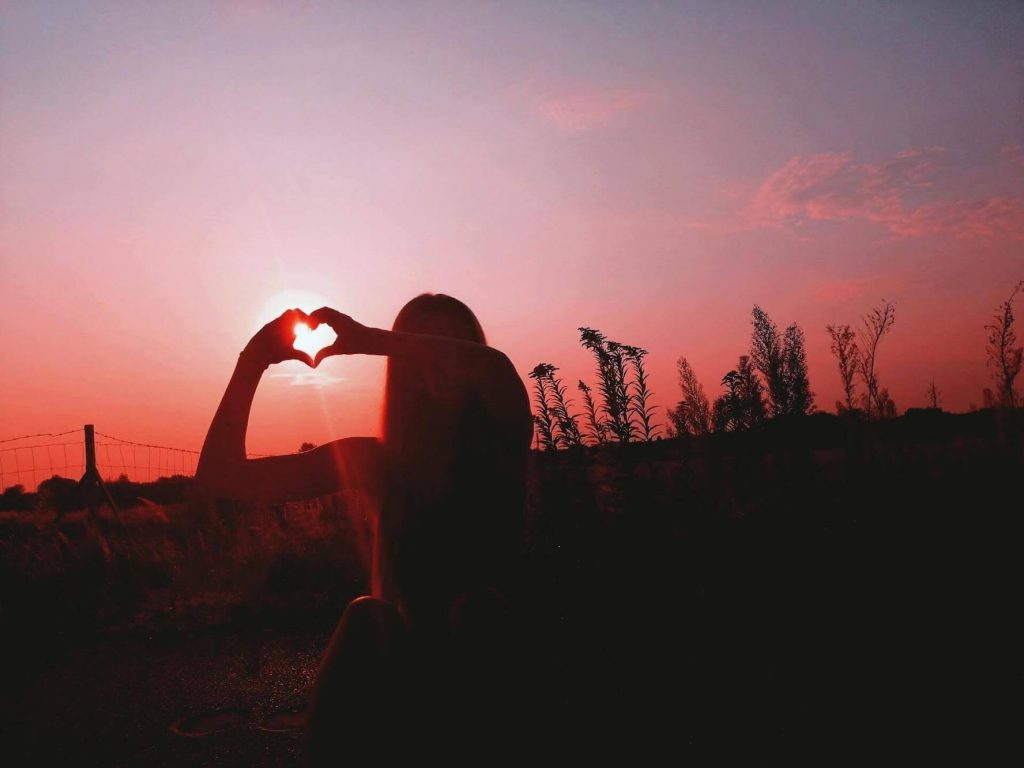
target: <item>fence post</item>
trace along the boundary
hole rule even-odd
[[[99,474],[96,465],[95,446],[94,427],[93,423],[84,425],[85,447],[85,469],[82,481],[94,478],[99,480]]]
[[[101,476],[96,465],[95,444],[95,433],[93,424],[85,424],[84,428],[85,444],[85,471],[79,483],[80,487],[86,485],[87,501],[87,507],[90,515],[99,528],[99,520],[97,514],[99,506],[96,499],[96,490],[98,490],[109,506],[119,526],[132,547],[136,547],[134,540],[122,519],[116,504]]]

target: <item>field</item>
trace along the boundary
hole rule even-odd
[[[524,533],[523,566],[516,602],[523,629],[522,659],[533,695],[522,704],[529,734],[555,735],[566,748],[599,750],[610,740],[630,740],[636,750],[666,747],[680,753],[825,748],[837,756],[895,736],[906,742],[952,721],[951,738],[962,732],[968,715],[990,717],[986,707],[998,689],[1021,682],[1012,612],[1019,603],[1020,479],[1024,474],[1024,420],[1021,413],[981,412],[957,415],[922,410],[888,422],[860,423],[822,414],[745,433],[532,455]],[[7,512],[0,518],[0,604],[7,686],[2,716],[15,742],[34,755],[116,765],[295,764],[301,759],[300,717],[319,656],[346,602],[366,591],[370,520],[358,501],[342,496],[301,504],[262,508],[196,501],[121,509],[122,528],[110,514]],[[178,732],[205,722],[215,734],[187,737]]]

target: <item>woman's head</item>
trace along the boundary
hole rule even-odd
[[[486,340],[481,327],[474,313],[462,302],[448,295],[424,293],[409,301],[401,310],[397,316],[392,329],[394,331],[426,334],[451,337],[484,344]]]
[[[429,371],[395,358],[388,358],[383,419],[383,434],[386,441],[393,444],[406,442],[402,437],[425,426],[423,409],[431,405],[436,411],[436,403],[431,404],[431,382],[427,381]],[[392,331],[450,337],[486,345],[486,337],[474,313],[462,302],[448,295],[424,293],[409,301],[399,312],[392,327]]]

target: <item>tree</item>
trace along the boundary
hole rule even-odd
[[[31,510],[36,495],[26,493],[25,488],[22,484],[16,484],[6,487],[0,497],[0,510],[23,511]]]
[[[765,408],[763,388],[747,355],[739,357],[738,368],[730,371],[722,378],[722,383],[728,391],[715,402],[713,419],[715,423],[715,431],[736,431],[748,429],[762,422],[765,417]]]
[[[859,337],[861,353],[860,364],[860,372],[865,384],[866,392],[864,396],[865,410],[868,415],[884,419],[884,409],[880,399],[880,387],[876,367],[878,351],[881,340],[893,327],[895,319],[895,308],[892,303],[883,300],[883,305],[874,309],[867,315],[862,317],[863,326]]]
[[[648,378],[644,365],[644,359],[649,352],[641,348],[624,344],[622,348],[633,372],[632,392],[629,396],[630,409],[639,423],[639,431],[645,441],[651,441],[658,428],[652,424],[654,406],[649,404],[650,399],[653,394],[648,387]]]
[[[703,388],[686,358],[682,356],[676,361],[683,398],[674,410],[669,411],[669,417],[677,433],[699,435],[710,433],[714,429],[713,413],[707,397]]]
[[[932,381],[929,386],[927,391],[929,404],[929,407],[933,409],[940,409],[940,399],[938,390],[934,381]]]
[[[1013,300],[1024,288],[1024,279],[1017,284],[1007,300],[996,309],[992,323],[985,326],[989,333],[987,349],[987,364],[995,369],[993,376],[996,381],[995,403],[1003,407],[1010,408],[1017,407],[1018,397],[1014,384],[1024,361],[1024,347],[1015,347],[1017,339],[1014,328]]]
[[[826,329],[832,338],[831,351],[837,357],[845,399],[845,407],[847,411],[852,411],[854,407],[855,377],[861,365],[860,352],[856,339],[856,335],[849,325],[827,325]]]
[[[297,452],[302,453],[308,452],[313,450],[317,447],[316,444],[309,442],[302,442]]]
[[[784,370],[784,353],[783,344],[776,326],[759,306],[755,305],[752,311],[753,330],[750,359],[763,377],[767,388],[772,416],[784,415],[789,412],[789,393]]]
[[[884,388],[879,392],[878,399],[879,418],[895,418],[897,415],[897,408],[887,389]]]
[[[83,507],[83,501],[78,481],[55,475],[50,478],[39,483],[37,493],[38,504],[42,509],[55,511],[60,516]]]
[[[782,370],[786,393],[786,415],[806,415],[814,412],[814,393],[810,391],[803,330],[795,323],[786,328],[783,345],[783,361]]]

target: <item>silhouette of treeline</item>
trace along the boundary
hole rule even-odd
[[[752,335],[748,354],[740,354],[736,367],[725,373],[720,382],[724,390],[712,403],[686,355],[676,361],[682,398],[675,407],[667,410],[665,430],[669,437],[749,430],[769,419],[803,417],[816,412],[815,397],[809,382],[804,331],[794,322],[781,331],[760,305],[752,307]],[[644,361],[647,350],[613,341],[593,328],[579,327],[580,343],[596,357],[598,383],[596,390],[580,379],[577,386],[582,396],[583,414],[572,413],[568,388],[556,374],[559,369],[550,363],[538,363],[529,375],[534,381],[535,419],[538,447],[547,450],[613,442],[625,443],[659,438]],[[891,419],[897,417],[897,407],[887,388],[882,386],[878,361],[882,342],[895,325],[895,305],[885,300],[863,317],[857,330],[847,324],[826,325],[842,386],[843,398],[835,403],[836,414],[873,419]],[[1016,346],[1012,300],[1024,290],[1022,280],[996,311],[988,330],[987,362],[993,369],[997,388],[983,390],[983,407],[1014,408],[1022,401],[1014,386],[1024,361],[1024,348]],[[939,390],[932,380],[925,391],[930,408],[939,409]]]
[[[40,482],[36,492],[27,492],[22,484],[17,484],[6,488],[0,496],[0,511],[27,511],[54,512],[60,515],[84,508],[86,501],[84,493],[78,481],[57,475]],[[121,507],[176,504],[186,501],[193,484],[193,478],[181,475],[162,477],[150,482],[133,482],[122,474],[118,479],[104,483],[116,504]]]

